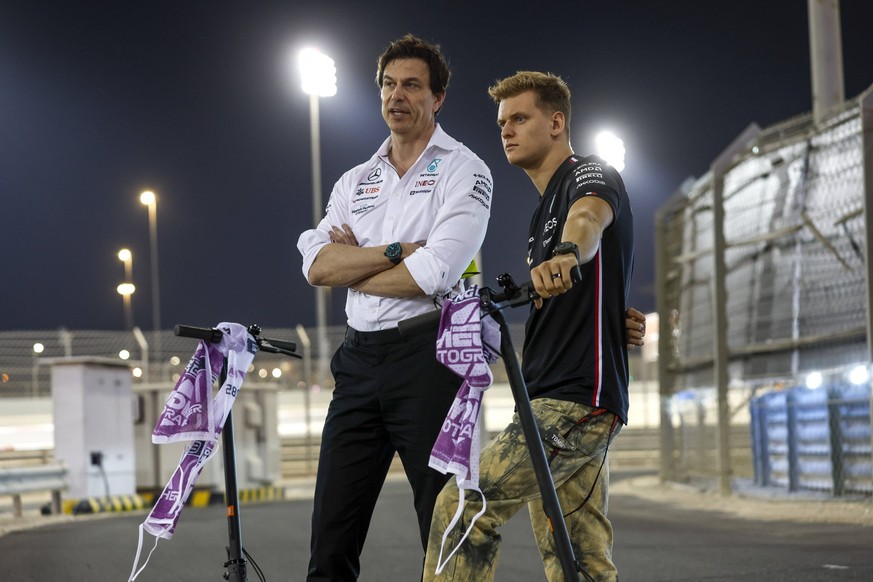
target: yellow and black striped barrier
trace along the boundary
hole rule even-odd
[[[79,515],[83,514],[109,512],[118,512],[131,511],[145,509],[148,505],[149,501],[142,495],[125,495],[121,496],[115,496],[74,500],[65,500],[63,503],[63,512],[67,514]]]
[[[63,513],[76,515],[109,512],[121,512],[147,509],[151,507],[156,494],[150,492],[134,495],[99,497],[63,501]],[[240,504],[280,500],[285,498],[285,490],[281,487],[262,487],[251,489],[245,489],[238,492]],[[204,507],[211,504],[225,504],[224,493],[213,491],[209,489],[194,489],[185,505],[196,507]]]

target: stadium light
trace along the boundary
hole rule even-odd
[[[317,226],[323,214],[321,183],[319,97],[330,97],[337,93],[336,67],[333,59],[313,48],[306,48],[299,53],[298,62],[301,74],[303,91],[310,96],[310,133],[311,139],[313,224]],[[320,382],[328,375],[329,347],[327,336],[327,317],[328,289],[317,285],[315,289],[316,309],[316,324],[319,349],[318,370]]]
[[[305,48],[299,54],[298,61],[301,73],[302,85],[302,90],[307,94],[320,97],[327,97],[335,95],[337,91],[336,80],[336,68],[333,59],[314,48]]]
[[[595,143],[597,154],[604,159],[620,173],[625,167],[625,155],[626,151],[622,140],[609,131],[602,131],[595,137]]]
[[[866,365],[858,365],[851,370],[849,374],[849,380],[852,384],[857,385],[862,385],[867,383],[869,379],[869,373]]]
[[[816,389],[822,386],[823,380],[823,375],[819,371],[814,371],[807,375],[805,383],[806,387],[810,389]]]

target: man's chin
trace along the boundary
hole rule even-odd
[[[508,162],[512,165],[519,167],[524,167],[524,159],[515,152],[506,152],[506,158]]]

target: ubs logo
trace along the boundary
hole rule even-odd
[[[377,179],[381,176],[381,168],[376,167],[367,177],[369,181],[373,181]]]

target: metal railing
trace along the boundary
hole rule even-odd
[[[0,495],[8,495],[12,497],[13,503],[13,515],[19,519],[23,514],[22,494],[42,491],[49,492],[51,496],[51,512],[57,514],[61,512],[61,492],[66,489],[65,479],[67,471],[63,465],[41,465],[37,466],[15,467],[0,468]]]

